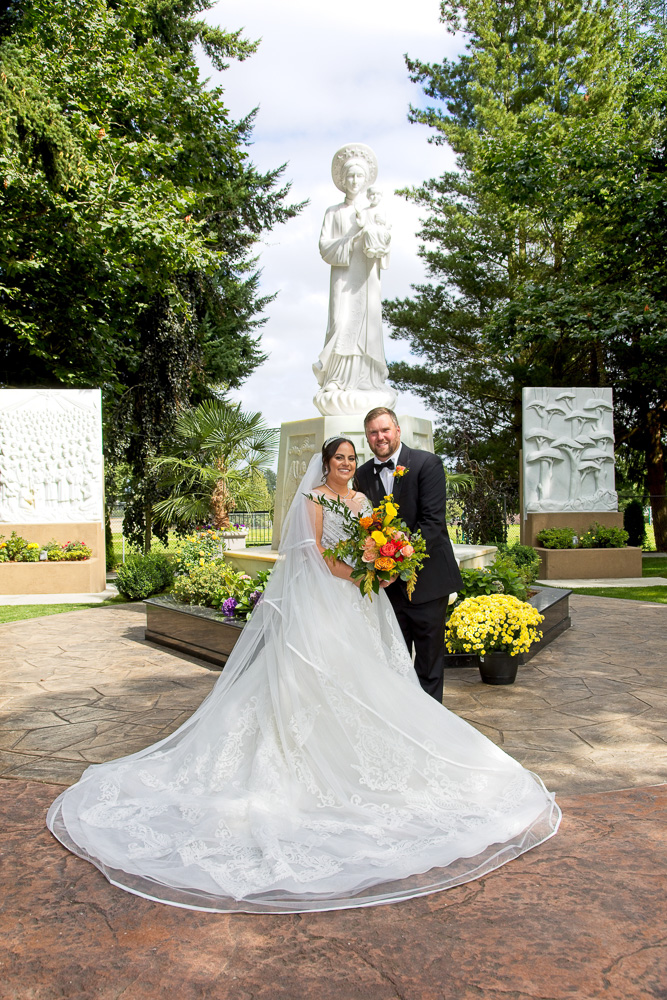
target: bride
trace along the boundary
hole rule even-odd
[[[390,902],[442,890],[486,874],[555,834],[561,813],[542,782],[477,731],[422,692],[386,593],[363,598],[344,563],[326,563],[321,552],[342,538],[343,518],[306,497],[313,491],[344,501],[357,517],[371,508],[364,495],[347,488],[357,466],[354,444],[341,437],[330,439],[311,462],[288,515],[278,559],[263,597],[243,631],[215,687],[192,717],[168,738],[133,755],[91,767],[52,804],[47,825],[66,848],[96,865],[111,883],[146,898],[191,909],[281,913],[344,908]]]

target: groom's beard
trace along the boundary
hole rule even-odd
[[[391,456],[398,450],[401,445],[400,434],[398,434],[390,441],[386,441],[382,443],[372,446],[369,444],[370,449],[376,458],[384,460]]]

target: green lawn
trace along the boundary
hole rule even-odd
[[[126,599],[119,596],[100,603],[67,604],[43,605],[0,605],[0,624],[14,622],[32,618],[64,613],[86,609],[102,608],[113,604],[128,603]]]
[[[610,598],[641,601],[667,604],[667,585],[650,587],[639,587],[635,588],[627,587],[591,588],[577,588],[572,590],[573,594]]]
[[[667,557],[645,557],[642,561],[642,575],[647,581],[647,586],[637,587],[577,588],[572,590],[573,593],[585,595],[620,599],[644,601],[655,603],[667,603],[667,585],[651,586],[649,582],[652,577],[660,576],[667,579]]]

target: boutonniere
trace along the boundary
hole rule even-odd
[[[406,466],[397,465],[393,473],[393,478],[401,478],[406,475],[410,471]]]

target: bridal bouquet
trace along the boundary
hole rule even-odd
[[[407,583],[407,595],[410,600],[415,588],[418,574],[427,558],[425,542],[419,531],[411,532],[398,516],[399,508],[388,496],[369,515],[356,518],[344,502],[310,494],[311,499],[322,506],[343,515],[348,536],[323,553],[324,557],[345,561],[352,565],[352,579],[361,581],[360,590],[372,600],[371,593],[379,593],[380,583],[398,577]]]

